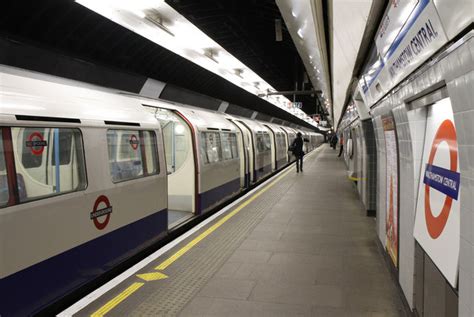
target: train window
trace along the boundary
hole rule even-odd
[[[202,158],[204,163],[214,163],[218,162],[222,160],[222,153],[220,135],[218,132],[201,132],[201,152]]]
[[[256,137],[257,149],[260,152],[265,152],[271,149],[271,142],[270,135],[267,133],[260,133],[262,132],[258,133]]]
[[[271,139],[269,134],[268,133],[264,133],[264,138],[263,136],[265,150],[267,151],[271,149]]]
[[[32,151],[22,151],[21,154],[22,159],[22,163],[25,168],[36,168],[41,166],[42,164],[43,155],[39,155],[35,154],[35,149],[43,149],[47,147],[47,144],[45,143],[43,147],[31,146]],[[40,142],[44,137],[45,133],[45,129],[39,128],[40,129],[32,128],[23,128],[23,140],[27,140],[24,142],[32,142],[32,146],[34,142]]]
[[[256,136],[256,145],[258,152],[263,152],[264,150],[263,134],[259,133]]]
[[[222,149],[223,159],[225,160],[234,159],[239,157],[237,143],[237,138],[235,133],[222,133],[221,135],[222,145]]]
[[[4,206],[8,203],[9,197],[9,192],[7,176],[5,157],[4,149],[3,144],[3,136],[1,128],[0,130],[0,206]]]
[[[238,146],[237,141],[237,135],[235,134],[229,134],[229,142],[231,146],[232,156],[234,158],[239,158]]]
[[[200,154],[202,163],[205,164],[209,163],[209,160],[207,155],[206,138],[205,134],[201,132],[200,137]]]
[[[188,158],[191,152],[191,131],[185,121],[173,112],[167,109],[153,108],[153,112],[160,123],[162,128],[168,174],[174,173],[176,171],[181,168]]]
[[[71,157],[72,151],[70,151],[71,145],[72,144],[73,132],[69,129],[59,129],[59,144],[58,142],[59,150],[59,157],[60,165],[66,165],[70,164]],[[52,163],[54,167],[56,164],[56,155],[52,155]],[[53,146],[53,152],[54,154],[56,144],[55,142],[52,146]]]
[[[38,199],[81,190],[87,187],[82,136],[79,129],[59,128],[25,128],[15,127],[11,129],[14,152],[16,152],[15,159],[19,197],[20,203]],[[58,162],[61,164],[54,164]]]
[[[227,133],[222,133],[221,136],[222,148],[222,152],[223,160],[229,160],[233,158],[232,155],[232,151],[229,138],[231,134]]]
[[[150,131],[142,131],[142,138],[144,146],[144,154],[146,161],[146,170],[147,174],[159,174],[159,167],[158,163],[157,150],[156,137],[154,132]]]
[[[109,167],[113,183],[140,178],[148,175],[159,174],[157,153],[156,136],[154,132],[150,131],[126,130],[114,130],[112,129],[107,131],[107,136],[109,160]]]
[[[281,149],[285,149],[286,147],[285,141],[285,137],[284,137],[283,133],[278,133],[277,136],[277,143],[279,148]]]

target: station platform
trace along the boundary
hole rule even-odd
[[[328,145],[324,145],[305,157],[304,173],[297,173],[293,165],[238,201],[233,206],[166,252],[126,278],[117,283],[104,294],[90,294],[87,305],[79,306],[74,316],[299,316],[407,316],[400,292],[377,245],[374,218],[368,218],[353,184],[347,177],[344,163]]]

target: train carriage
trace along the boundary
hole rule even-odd
[[[25,77],[21,70],[14,74],[10,70],[1,73],[1,126],[0,178],[2,185],[0,217],[0,285],[3,314],[26,314],[34,307],[38,308],[59,298],[93,279],[159,239],[167,232],[166,169],[160,128],[154,117],[142,110],[139,102],[132,98]]]

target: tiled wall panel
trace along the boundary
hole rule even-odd
[[[400,254],[399,281],[408,302],[413,308],[414,276],[414,244],[413,231],[418,189],[426,126],[427,107],[412,109],[406,102],[417,95],[432,91],[432,87],[445,83],[452,104],[458,137],[461,178],[461,238],[459,292],[459,316],[474,316],[474,176],[474,37],[472,32],[462,40],[458,46],[441,54],[415,73],[381,101],[371,110],[377,157],[375,168],[376,172],[375,191],[377,215],[377,232],[381,243],[385,246],[386,182],[386,170],[385,143],[381,116],[393,111],[395,119],[399,144],[400,184]],[[369,142],[366,138],[364,142]]]

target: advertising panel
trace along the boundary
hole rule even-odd
[[[460,175],[457,138],[450,98],[446,98],[436,103],[429,108],[428,113],[422,163],[418,193],[414,232],[414,237],[452,286],[456,288],[458,272],[460,241]]]
[[[397,140],[394,120],[392,115],[382,116],[386,149],[386,182],[387,186],[386,209],[386,248],[395,266],[398,267],[398,185],[398,161]]]

